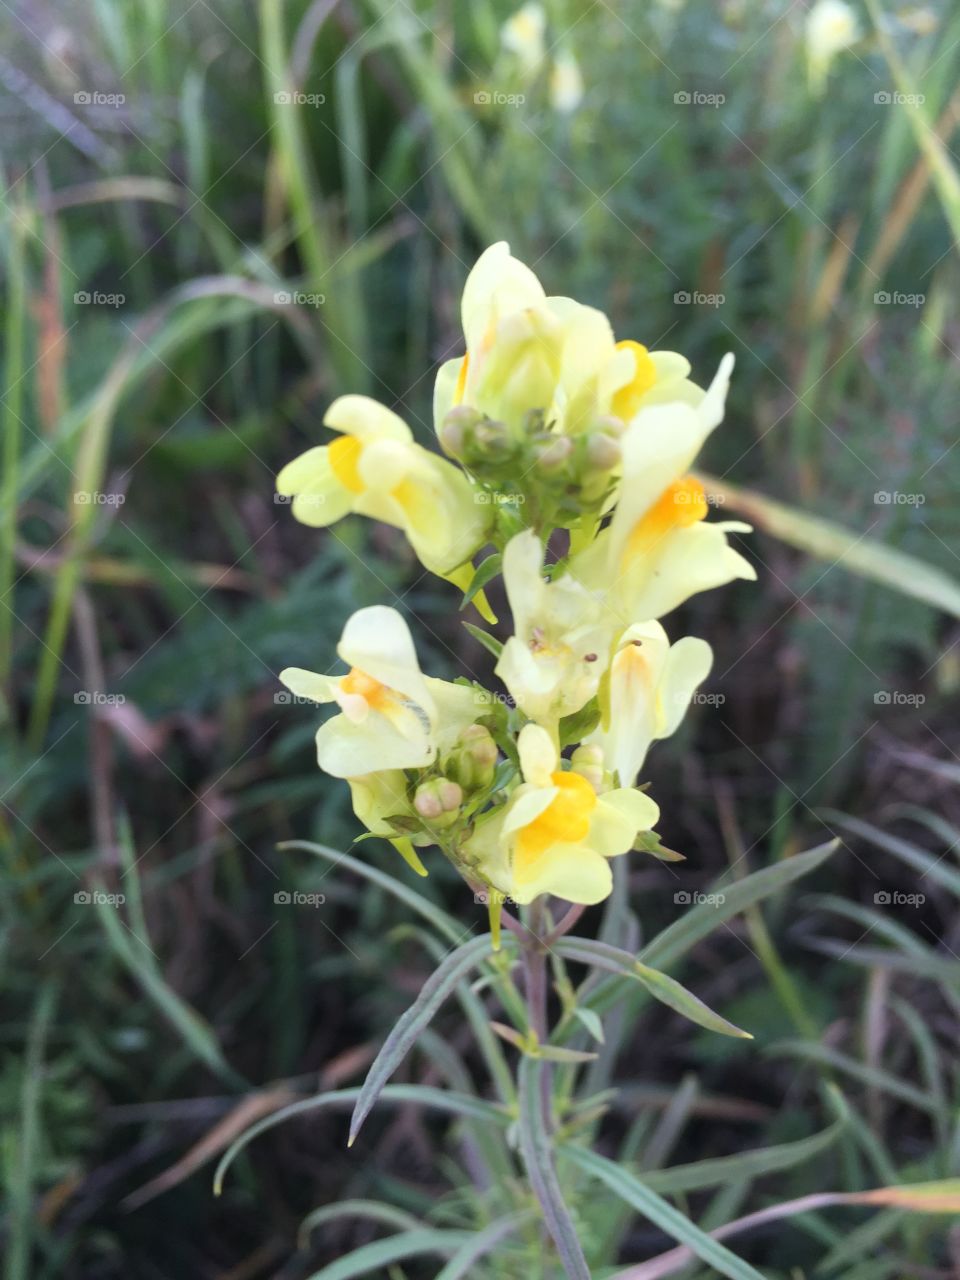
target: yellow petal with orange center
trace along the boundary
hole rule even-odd
[[[331,469],[344,488],[355,494],[363,493],[365,486],[359,471],[359,461],[363,446],[358,438],[344,433],[328,445],[328,457]]]
[[[643,396],[652,389],[657,380],[657,370],[648,350],[644,345],[632,340],[624,340],[616,344],[616,350],[631,350],[635,360],[635,372],[632,381],[615,393],[611,405],[611,413],[625,421],[629,421],[639,410]]]
[[[637,523],[631,532],[624,548],[623,557],[625,561],[651,550],[674,528],[691,526],[704,519],[709,511],[703,486],[693,476],[686,476],[670,485]]]
[[[342,691],[347,694],[362,697],[373,709],[382,711],[390,701],[390,691],[384,685],[368,674],[355,667],[340,680],[340,686]]]
[[[543,812],[519,832],[517,851],[517,863],[535,860],[552,845],[558,843],[578,843],[586,837],[589,831],[592,812],[597,802],[596,792],[587,780],[578,774],[559,771],[551,775],[551,783],[558,788],[558,793]]]

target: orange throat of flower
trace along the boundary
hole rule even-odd
[[[623,552],[624,568],[636,557],[649,553],[674,529],[690,527],[703,520],[709,511],[704,487],[693,476],[686,476],[667,487],[656,501],[635,524],[629,535]]]
[[[626,423],[639,411],[644,396],[653,388],[657,381],[657,368],[646,346],[632,340],[624,340],[616,344],[616,350],[628,350],[634,355],[635,369],[633,379],[614,394],[610,411]]]
[[[596,792],[586,779],[575,773],[558,771],[551,774],[551,782],[559,790],[550,803],[535,819],[519,831],[515,856],[515,869],[522,880],[524,867],[536,862],[551,846],[558,843],[575,844],[585,839],[590,829],[592,814],[597,802]]]

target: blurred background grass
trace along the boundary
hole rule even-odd
[[[503,237],[554,291],[607,309],[620,335],[685,352],[704,383],[726,349],[738,356],[727,421],[703,461],[728,505],[759,525],[745,544],[761,579],[692,601],[672,627],[708,637],[718,653],[709,695],[649,763],[667,842],[689,858],[678,873],[631,862],[632,902],[645,933],[682,913],[674,893],[705,889],[730,861],[755,870],[835,832],[845,843],[815,888],[721,931],[691,962],[701,995],[758,1037],[754,1045],[709,1042],[659,1010],[614,1036],[606,1078],[630,1082],[628,1155],[642,1170],[740,1151],[824,1129],[823,1081],[841,1083],[857,1122],[843,1149],[762,1181],[743,1174],[714,1201],[678,1201],[708,1226],[786,1195],[958,1174],[958,952],[957,493],[960,488],[956,127],[959,121],[960,15],[947,4],[859,12],[860,36],[816,93],[807,76],[801,3],[549,3],[543,61],[533,68],[501,39],[509,4],[99,1],[13,0],[1,9],[3,478],[0,551],[0,678],[3,682],[0,1101],[8,1277],[304,1277],[373,1230],[353,1219],[326,1225],[298,1250],[297,1227],[308,1211],[339,1198],[377,1194],[422,1215],[447,1191],[444,1213],[471,1226],[485,1220],[444,1131],[400,1110],[348,1158],[338,1118],[280,1127],[245,1155],[223,1199],[212,1201],[207,1167],[155,1195],[137,1195],[257,1088],[282,1080],[285,1097],[356,1079],[431,961],[406,930],[410,912],[355,876],[273,848],[294,835],[345,849],[357,833],[344,787],[324,782],[312,762],[313,713],[277,700],[282,665],[326,668],[346,614],[381,599],[413,613],[425,668],[489,673],[488,658],[461,628],[453,593],[429,585],[394,532],[349,521],[321,535],[296,525],[273,491],[278,467],[322,436],[322,412],[336,393],[363,390],[398,408],[428,443],[433,368],[458,348],[458,293],[478,249]],[[948,1276],[960,1257],[943,1221],[887,1211],[850,1236],[850,1218],[819,1214],[752,1240],[744,1253],[771,1275]],[[659,1233],[637,1220],[605,1223],[610,1264],[667,1247]],[[436,866],[423,892],[474,923],[454,876]],[[550,65],[573,57],[584,83],[579,102],[561,101]],[[407,878],[390,848],[371,840],[357,856]],[[274,902],[293,887],[327,895],[322,910]],[[440,1051],[411,1078],[451,1080]],[[528,1262],[505,1255],[491,1276],[531,1275]],[[125,903],[83,901],[96,885]]]

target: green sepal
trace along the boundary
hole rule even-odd
[[[483,629],[471,623],[463,622],[462,624],[467,631],[496,658],[500,657],[503,647],[503,643],[483,630]]]
[[[600,719],[600,711],[598,701],[595,696],[578,711],[560,719],[558,729],[561,749],[573,743],[579,743],[598,726]]]
[[[673,863],[687,860],[685,856],[662,845],[658,834],[654,830],[639,833],[634,847],[636,851],[649,854],[664,862]]]
[[[485,586],[501,571],[502,557],[499,552],[494,552],[484,559],[476,569],[468,586],[465,590],[460,607],[461,612]]]
[[[398,837],[389,840],[401,855],[410,868],[421,877],[428,877],[428,871],[421,861],[408,837]]]

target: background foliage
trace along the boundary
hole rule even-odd
[[[434,961],[407,908],[348,871],[274,845],[296,836],[345,850],[356,834],[345,788],[324,783],[312,762],[313,713],[278,700],[280,667],[324,664],[351,609],[383,599],[417,615],[423,665],[437,675],[489,662],[392,532],[348,522],[320,536],[295,524],[272,490],[278,466],[320,438],[323,408],[341,390],[366,390],[398,408],[427,442],[434,365],[457,350],[459,288],[479,246],[502,236],[549,287],[606,308],[621,335],[686,352],[703,382],[728,348],[738,356],[728,417],[705,462],[715,478],[846,526],[854,540],[815,557],[765,532],[769,513],[738,500],[759,526],[746,544],[761,577],[686,606],[682,630],[708,636],[718,655],[707,698],[649,764],[667,843],[688,857],[678,870],[632,862],[629,908],[643,937],[672,921],[731,864],[739,877],[837,833],[844,847],[813,879],[725,926],[688,956],[689,984],[757,1041],[717,1041],[649,1005],[611,1033],[596,1085],[624,1084],[599,1140],[606,1153],[645,1173],[810,1137],[836,1120],[827,1085],[841,1086],[848,1114],[842,1138],[801,1161],[736,1165],[717,1187],[666,1192],[705,1228],[790,1196],[958,1175],[957,609],[944,578],[918,601],[921,573],[888,558],[897,549],[955,577],[959,479],[956,130],[960,16],[946,4],[861,17],[863,39],[838,59],[822,97],[807,83],[800,4],[550,4],[547,46],[576,56],[586,91],[573,114],[556,110],[545,71],[528,76],[499,42],[504,4],[352,3],[13,0],[2,9],[3,484],[0,553],[0,677],[3,681],[0,1101],[8,1277],[304,1276],[378,1234],[367,1218],[344,1214],[297,1238],[302,1220],[321,1205],[380,1196],[432,1225],[481,1228],[493,1207],[467,1180],[459,1129],[403,1107],[374,1120],[348,1155],[343,1116],[317,1115],[274,1129],[242,1156],[218,1201],[199,1155],[160,1188],[148,1185],[213,1130],[282,1101],[357,1079]],[[947,1276],[960,1261],[947,1219],[838,1208],[754,1232],[736,1247],[769,1276]],[[607,1267],[668,1248],[659,1227],[585,1195],[579,1211]],[[409,1079],[448,1086],[478,1065],[440,1021],[433,1053],[412,1059]],[[452,874],[437,866],[422,891],[470,927],[483,920]],[[504,1250],[477,1275],[529,1275],[544,1261]],[[356,856],[402,879],[408,875],[388,846],[370,840]],[[899,579],[900,591],[850,571],[865,555]],[[326,895],[321,909],[276,901],[294,888]],[[375,1274],[434,1276],[430,1258]],[[718,305],[677,302],[682,294],[723,295]],[[97,884],[122,906],[84,901]],[[922,94],[917,110],[883,95]],[[674,97],[721,94],[716,107]]]

